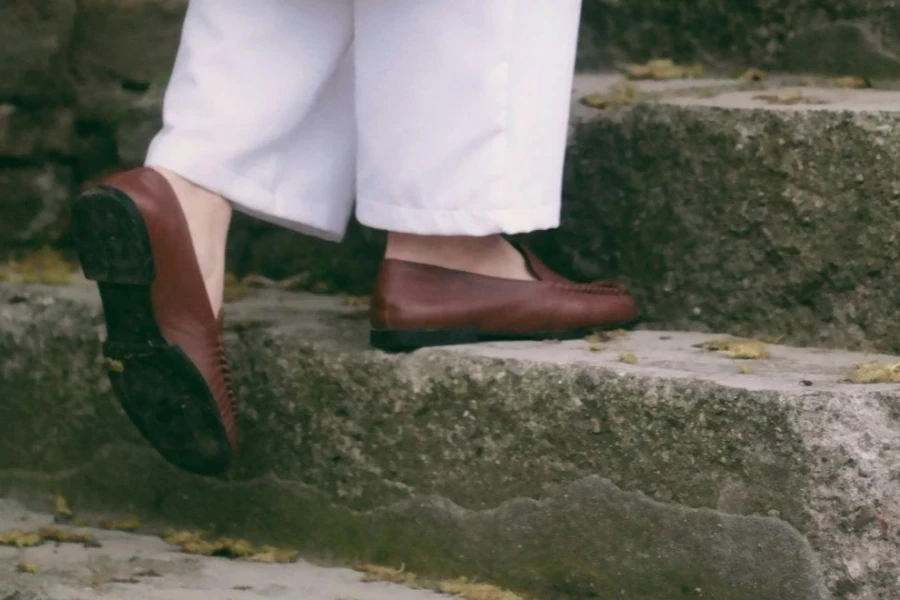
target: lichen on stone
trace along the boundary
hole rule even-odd
[[[582,103],[590,107],[604,110],[620,106],[630,105],[635,103],[642,99],[643,93],[638,87],[633,84],[627,83],[620,83],[613,86],[605,93],[594,94],[586,96],[582,99]]]
[[[754,99],[763,101],[773,105],[794,105],[806,102],[807,98],[801,90],[794,89],[772,94],[761,94],[754,97]]]
[[[57,494],[54,499],[54,520],[58,523],[67,523],[72,522],[75,516],[66,497],[61,494]]]
[[[210,540],[206,538],[204,533],[199,531],[192,531],[166,530],[163,535],[163,539],[170,544],[178,546],[184,553],[205,556],[219,557],[230,559],[245,559],[253,562],[266,563],[295,563],[299,558],[299,552],[294,550],[267,546],[258,547],[246,540],[235,538],[220,538],[216,540]]]
[[[470,581],[467,579],[463,578],[450,581],[439,582],[436,587],[439,592],[446,594],[452,595],[465,600],[524,600],[523,597],[510,591],[489,584]]]
[[[86,533],[82,533],[67,529],[55,527],[43,527],[38,530],[37,533],[43,541],[47,541],[60,543],[81,544],[87,547],[100,547],[100,544],[94,536]]]
[[[848,382],[859,384],[896,383],[900,383],[900,362],[893,364],[888,364],[878,361],[874,361],[855,365],[847,378]]]
[[[626,352],[620,355],[620,362],[627,364],[637,364],[639,361],[638,357],[633,353]]]
[[[655,80],[659,81],[702,77],[705,73],[705,69],[703,65],[698,63],[691,65],[680,65],[669,59],[656,59],[644,64],[629,65],[626,70],[626,76],[632,80]]]
[[[68,261],[56,250],[46,247],[40,250],[29,252],[12,259],[5,265],[0,265],[0,281],[34,284],[32,283],[59,285],[72,283],[78,270],[76,265]]]
[[[353,308],[360,311],[368,311],[371,306],[371,296],[362,296],[344,295],[343,298],[344,302]]]
[[[16,568],[18,572],[26,574],[36,574],[38,570],[36,566],[33,563],[23,560],[18,563]]]
[[[107,371],[117,373],[121,373],[125,371],[125,367],[123,362],[121,361],[109,358],[104,358],[103,361],[105,367]]]
[[[271,546],[262,546],[247,558],[252,562],[265,563],[273,563],[288,564],[296,562],[299,558],[299,551],[273,547]]]
[[[423,581],[416,574],[406,571],[405,566],[394,568],[364,563],[357,566],[357,570],[363,573],[363,582],[387,582],[405,586],[414,589],[433,589],[438,592],[466,600],[525,600],[522,596],[490,584],[477,582],[464,578],[441,581]]]
[[[829,81],[830,86],[840,88],[863,89],[873,87],[871,81],[864,77],[856,76],[845,76],[831,79]]]
[[[764,81],[767,77],[767,73],[761,69],[755,68],[751,68],[746,71],[739,76],[739,79],[746,81],[752,81],[757,82]]]
[[[248,296],[251,292],[251,287],[242,280],[232,273],[225,274],[223,298],[226,303],[236,302]]]
[[[358,564],[356,569],[364,574],[363,581],[370,582],[386,582],[398,584],[417,589],[421,587],[415,574],[406,571],[405,566],[402,566],[398,569],[366,563]]]
[[[25,548],[40,545],[42,542],[41,536],[35,532],[29,531],[15,530],[4,533],[0,533],[0,546],[11,546],[19,548]]]
[[[128,517],[123,519],[105,519],[100,521],[100,527],[107,530],[129,532],[133,532],[139,529],[142,523],[140,519],[136,517]]]
[[[740,360],[746,360],[765,359],[771,357],[766,345],[762,342],[754,340],[734,339],[713,339],[696,346],[712,352],[717,352],[731,359]]]
[[[597,330],[586,337],[587,341],[594,343],[602,343],[611,342],[617,339],[621,339],[626,337],[630,334],[627,330],[619,329],[617,330]]]

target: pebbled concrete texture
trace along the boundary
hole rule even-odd
[[[109,393],[99,358],[100,321],[97,301],[88,287],[47,288],[0,285],[0,380],[3,384],[0,423],[13,423],[0,446],[0,493],[41,507],[52,492],[64,491],[81,508],[133,512],[174,525],[208,526],[217,531],[297,546],[310,556],[400,565],[432,577],[474,576],[540,598],[752,598],[881,600],[894,597],[900,579],[898,385],[856,386],[842,380],[853,365],[879,356],[775,346],[770,360],[741,362],[694,348],[706,335],[640,331],[589,352],[587,342],[488,344],[391,356],[365,348],[366,318],[336,298],[261,293],[230,306],[228,340],[241,404],[242,458],[227,480],[200,480],[171,470],[138,440]],[[620,363],[623,351],[637,354],[637,365]]]
[[[360,573],[344,569],[322,567],[301,561],[295,564],[273,565],[185,555],[156,537],[84,528],[77,531],[93,535],[100,547],[92,548],[69,545],[47,545],[25,549],[0,547],[0,597],[9,600],[92,600],[111,597],[120,600],[255,600],[284,598],[310,600],[437,600],[448,596],[386,583],[364,583]],[[0,499],[0,532],[15,530],[32,530],[53,524],[53,516],[28,511],[16,502]],[[32,574],[19,572],[18,566],[24,560],[37,570]]]

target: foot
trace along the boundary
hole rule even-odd
[[[86,277],[97,282],[102,300],[107,335],[103,347],[104,361],[115,394],[138,429],[168,461],[188,471],[203,475],[221,474],[230,466],[236,451],[235,401],[222,342],[221,289],[224,270],[224,242],[230,208],[177,178],[173,187],[160,172],[144,168],[115,175],[76,199],[72,206],[74,240]]]
[[[219,316],[223,304],[226,246],[228,230],[232,215],[232,208],[229,202],[222,197],[185,179],[173,172],[163,168],[153,168],[165,178],[173,189],[187,221],[194,248],[214,314]]]
[[[565,339],[583,336],[591,330],[626,327],[637,321],[639,313],[636,303],[623,285],[608,283],[576,284],[552,272],[524,247],[512,245],[498,236],[489,238],[433,238],[391,234],[386,258],[382,264],[373,295],[371,318],[372,328],[371,343],[378,348],[391,351],[408,351],[423,347],[511,339]]]
[[[395,233],[389,233],[386,258],[401,261],[435,266],[474,274],[513,280],[532,281],[536,279],[535,274],[531,271],[524,255],[500,235],[481,237],[455,236],[426,236]]]

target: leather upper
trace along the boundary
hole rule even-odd
[[[419,330],[456,329],[477,329],[480,333],[503,334],[528,334],[557,332],[622,325],[635,321],[640,315],[636,303],[623,286],[608,287],[589,284],[576,284],[555,278],[535,281],[522,281],[485,276],[418,263],[388,259],[382,262],[372,302],[371,319],[373,327],[380,329]]]
[[[173,189],[162,175],[150,168],[141,168],[111,176],[101,184],[123,191],[132,199],[143,217],[150,237],[156,276],[151,288],[153,310],[160,330],[166,341],[182,350],[198,369],[209,387],[217,404],[232,446],[236,448],[235,402],[222,339],[223,314],[215,315],[211,306],[186,219]]]

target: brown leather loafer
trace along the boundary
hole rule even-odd
[[[220,474],[230,466],[236,449],[234,399],[222,343],[222,317],[213,314],[185,217],[173,190],[160,173],[144,168],[116,175],[77,198],[73,204],[73,234],[85,276],[98,283],[108,332],[103,348],[108,375],[119,401],[140,432],[169,462],[185,470],[202,475]]]
[[[451,345],[493,340],[566,339],[581,337],[593,330],[627,327],[637,322],[639,313],[636,303],[622,285],[608,286],[553,280],[522,281],[490,277],[428,265],[388,259],[382,263],[373,296],[371,316],[372,328],[370,341],[373,346],[387,351],[407,351],[428,346]]]

